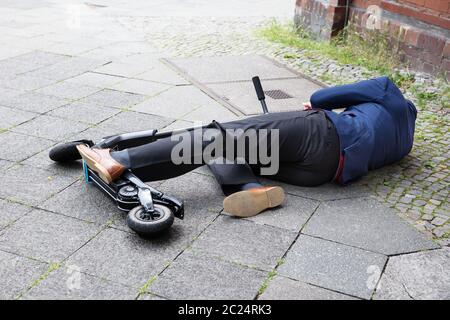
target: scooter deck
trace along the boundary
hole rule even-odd
[[[86,182],[92,183],[117,204],[118,209],[127,212],[141,204],[138,195],[138,189],[146,184],[140,180],[130,172],[126,174],[120,179],[109,184],[105,183],[95,172],[88,167],[83,160],[83,165]],[[184,203],[175,198],[166,195],[159,191],[148,186],[145,186],[146,189],[150,189],[154,203],[161,204],[169,207],[177,218],[182,219],[184,218]],[[126,178],[130,175],[130,179]]]

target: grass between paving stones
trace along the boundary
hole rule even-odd
[[[51,263],[46,271],[37,279],[28,287],[26,291],[28,291],[37,286],[43,281],[54,271],[60,268],[62,264],[58,263]],[[22,292],[22,293],[18,295],[16,299],[20,299],[25,292]]]
[[[267,288],[271,280],[278,274],[277,272],[277,268],[284,264],[285,260],[282,258],[277,261],[277,264],[274,269],[269,272],[267,277],[263,282],[261,286],[258,291],[258,296],[259,296],[264,293],[264,292]]]
[[[268,277],[266,278],[261,286],[258,291],[258,295],[260,295],[264,293],[264,292],[267,288],[271,280],[277,275],[277,271],[276,270],[272,270],[268,273]]]
[[[153,276],[139,289],[138,293],[138,297],[142,296],[144,294],[149,293],[148,289],[156,280],[160,274],[164,272],[167,268],[171,266],[172,262],[173,261],[168,261],[164,267],[161,272]]]
[[[138,293],[139,295],[140,296],[144,294],[148,293],[148,291],[149,287],[153,284],[156,279],[157,279],[158,275],[155,275],[152,277],[140,288]]]

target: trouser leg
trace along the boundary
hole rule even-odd
[[[225,129],[240,129],[244,131],[250,128],[257,130],[270,123],[269,119],[263,122],[255,124],[252,120],[245,119],[226,123],[222,124],[224,126],[211,124],[198,130],[188,131],[182,134],[186,138],[187,134],[190,141],[190,155],[183,155],[183,163],[174,163],[172,154],[176,147],[181,142],[171,137],[162,138],[148,144],[111,153],[113,158],[128,168],[132,169],[135,174],[145,181],[152,181],[166,179],[182,175],[199,167],[206,164],[203,157],[203,151],[210,143],[216,139],[222,139],[223,154],[217,155],[227,157],[228,152],[225,140]],[[228,185],[252,182],[256,182],[256,178],[247,165],[232,163],[237,150],[233,147],[232,154],[226,164],[213,164],[211,169],[221,183]],[[254,153],[258,146],[259,140],[254,143],[246,145],[244,158],[250,153]],[[206,136],[210,139],[202,139],[202,136]],[[208,130],[208,134],[204,135],[206,130]],[[231,172],[237,172],[233,175]]]
[[[266,177],[299,185],[315,185],[332,180],[334,163],[337,167],[339,156],[339,141],[330,123],[322,112],[314,111],[304,112],[303,111],[268,114],[221,124],[222,130],[216,129],[207,129],[218,135],[227,129],[240,129],[244,131],[252,129],[258,132],[261,129],[271,130],[276,128],[279,132],[279,150],[272,150],[279,155],[280,168],[279,173]],[[200,140],[200,148],[194,146],[195,136],[192,140],[190,159],[188,163],[175,164],[172,160],[172,151],[179,142],[168,137],[142,146],[112,153],[113,157],[121,163],[127,162],[135,174],[145,181],[161,180],[179,176],[205,164],[203,160],[203,151],[210,142]],[[221,185],[226,186],[257,181],[254,172],[261,167],[260,163],[254,164],[250,161],[246,161],[252,165],[251,170],[247,164],[224,164],[210,166]],[[247,156],[249,152],[255,152],[255,148],[264,143],[268,143],[267,149],[270,149],[270,142],[258,140],[254,143],[249,143],[246,147]],[[335,139],[328,139],[332,130]],[[120,158],[127,158],[127,161],[121,162]],[[202,132],[208,128],[204,127]]]
[[[111,153],[112,157],[117,161],[129,168],[139,177],[145,181],[153,181],[167,179],[182,175],[197,168],[206,164],[203,157],[203,151],[208,144],[214,139],[223,139],[224,133],[221,128],[210,125],[201,129],[201,133],[204,134],[205,130],[209,130],[210,141],[195,141],[195,139],[199,140],[193,132],[189,132],[191,144],[190,147],[191,152],[188,160],[183,163],[175,164],[173,160],[172,153],[179,141],[171,139],[170,137],[160,139],[154,142],[141,146]],[[219,157],[213,161],[209,161],[207,164],[221,186],[225,195],[238,190],[240,185],[251,183],[258,183],[258,181],[249,165],[242,158],[239,162],[234,159],[227,159],[223,157]],[[201,147],[194,147],[195,143],[201,144]],[[223,142],[223,148],[225,148],[225,142]]]
[[[111,152],[111,156],[117,161],[124,165],[129,169],[132,169],[134,174],[144,181],[152,181],[168,179],[182,175],[206,164],[202,161],[202,151],[205,145],[194,148],[195,139],[191,139],[191,148],[190,160],[179,164],[174,164],[172,157],[172,152],[179,142],[169,137],[165,137],[144,145],[115,152]]]
[[[252,183],[255,184],[259,184],[258,180],[250,167],[247,163],[238,163],[228,164],[223,162],[227,159],[221,158],[220,163],[216,162],[212,162],[208,163],[208,167],[214,175],[216,179],[221,186],[222,190],[225,195],[228,195],[238,191],[242,191],[242,186]]]

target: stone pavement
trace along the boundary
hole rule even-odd
[[[185,221],[176,221],[169,233],[153,241],[140,239],[126,227],[124,215],[96,189],[82,181],[80,164],[57,166],[48,159],[48,150],[59,142],[85,137],[96,139],[114,133],[155,128],[168,130],[215,119],[229,120],[257,112],[241,63],[255,66],[251,71],[263,75],[267,68],[277,69],[280,75],[267,74],[268,89],[283,89],[292,96],[290,103],[268,99],[269,107],[275,110],[293,107],[302,97],[295,83],[301,81],[312,91],[319,85],[307,81],[294,72],[247,53],[269,46],[257,41],[236,47],[237,52],[228,52],[230,38],[245,43],[243,33],[252,33],[246,24],[257,26],[271,16],[289,17],[291,1],[278,5],[275,12],[269,1],[236,2],[234,6],[219,6],[213,1],[195,0],[187,6],[181,1],[148,2],[94,1],[89,2],[28,0],[23,2],[2,1],[0,31],[0,200],[0,299],[209,299],[213,298],[252,299],[448,299],[450,290],[449,250],[420,233],[374,196],[370,178],[345,188],[329,185],[316,188],[304,188],[286,185],[287,201],[282,207],[248,219],[234,219],[222,211],[222,195],[216,182],[207,169],[202,168],[179,178],[152,183],[163,191],[186,201]],[[196,61],[207,65],[213,61],[214,68],[207,68],[206,73],[196,75],[192,58],[186,59],[180,53],[190,45],[179,33],[165,47],[157,32],[148,34],[148,18],[162,29],[172,26],[175,31],[192,26],[192,34],[205,43],[184,56],[224,56]],[[240,80],[241,91],[231,84]],[[199,18],[206,22],[200,28]],[[169,46],[178,41],[176,49]]]

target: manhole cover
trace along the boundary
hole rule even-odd
[[[277,89],[278,90],[271,90],[265,91],[265,94],[273,99],[279,100],[283,99],[287,99],[294,98],[285,92],[281,90]]]

